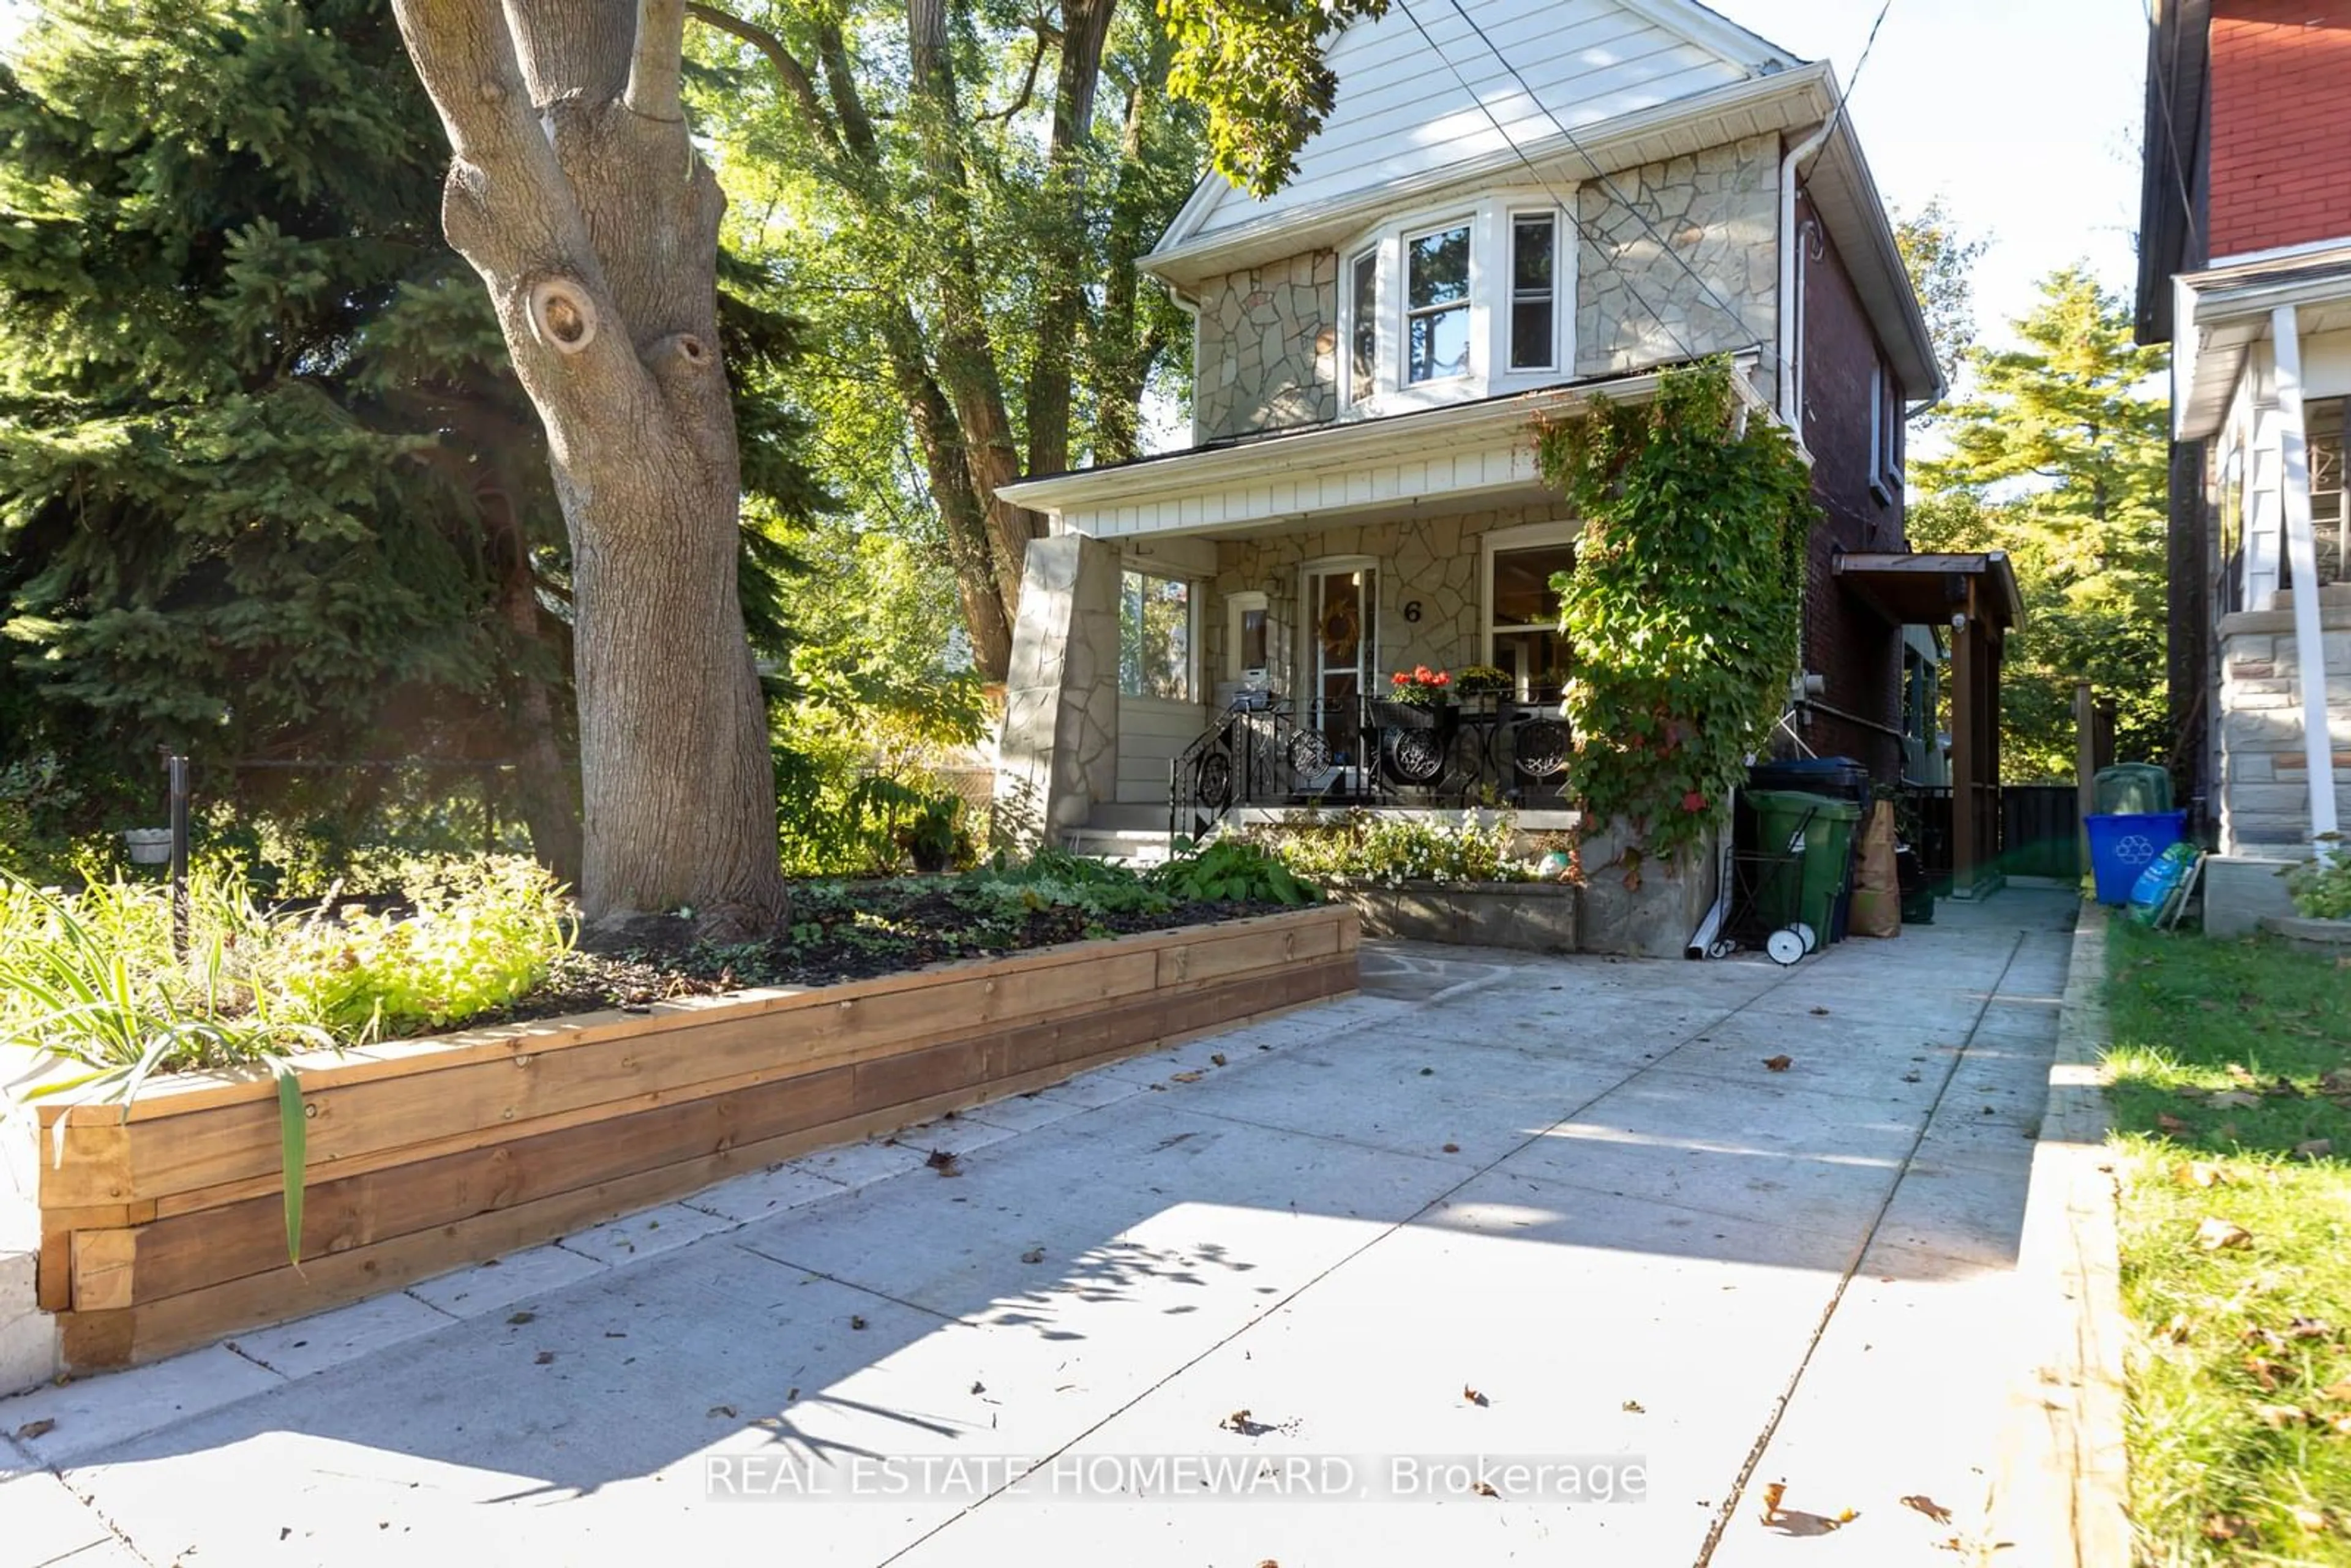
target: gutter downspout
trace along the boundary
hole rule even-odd
[[[1192,430],[1192,444],[1196,448],[1203,441],[1197,408],[1196,382],[1199,357],[1201,320],[1201,302],[1196,297],[1187,296],[1172,282],[1161,277],[1158,281],[1171,302],[1190,319],[1193,333],[1192,351],[1191,355],[1196,382],[1191,417]]]

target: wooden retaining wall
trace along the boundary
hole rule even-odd
[[[765,991],[512,1026],[302,1060],[308,1155],[300,1270],[287,1263],[277,1092],[267,1080],[186,1079],[152,1086],[131,1108],[46,1103],[42,1109],[40,1305],[59,1314],[69,1369],[119,1366],[362,1297],[579,1229],[798,1155],[1035,1088],[1184,1036],[1351,991],[1357,986],[1357,915],[1338,905],[1071,946],[816,989]],[[63,1158],[51,1140],[64,1119]]]

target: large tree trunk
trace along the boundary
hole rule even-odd
[[[496,608],[519,648],[544,650],[548,664],[530,668],[528,661],[510,674],[509,713],[513,727],[518,807],[529,831],[535,857],[564,881],[577,885],[580,878],[582,844],[577,794],[559,737],[551,689],[561,668],[549,636],[549,618],[538,601],[538,585],[518,510],[506,489],[495,489],[480,497],[484,517],[493,520],[491,558],[498,582]]]
[[[716,240],[725,200],[690,141],[678,94],[684,0],[393,0],[403,37],[455,152],[443,203],[446,235],[487,283],[518,375],[547,426],[556,486],[571,540],[584,834],[580,892],[586,914],[598,923],[690,905],[711,928],[747,933],[779,920],[788,904],[778,864],[766,714],[737,598],[739,458],[716,321]]]

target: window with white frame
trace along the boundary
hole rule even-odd
[[[1552,369],[1556,367],[1558,220],[1555,213],[1513,214],[1510,223],[1510,286],[1509,324],[1509,366],[1512,371]]]
[[[1889,504],[1900,484],[1900,463],[1898,452],[1898,421],[1895,418],[1889,382],[1882,361],[1873,362],[1869,392],[1871,430],[1869,485],[1879,501]]]
[[[2351,486],[2346,483],[2346,435],[2351,435],[2351,399],[2309,403],[2305,410],[2306,445],[2317,570],[2322,585],[2351,580]]]
[[[1406,286],[1405,323],[1405,380],[1408,385],[1469,374],[1470,367],[1471,224],[1466,222],[1406,238],[1405,246]]]
[[[1469,211],[1440,209],[1402,214],[1336,248],[1342,263],[1336,295],[1341,354],[1338,378],[1343,404],[1349,412],[1381,413],[1541,385],[1573,362],[1572,313],[1576,262],[1573,225],[1564,207],[1529,204],[1523,192],[1499,191],[1478,200]]]
[[[1561,599],[1554,580],[1573,569],[1578,524],[1565,522],[1504,530],[1489,536],[1485,542],[1485,640],[1487,661],[1510,675],[1518,700],[1542,703],[1559,701],[1566,680],[1567,643],[1560,629]]]
[[[1121,575],[1119,687],[1122,695],[1187,702],[1194,700],[1194,596],[1190,582],[1128,570]]]
[[[1376,388],[1378,323],[1377,293],[1378,252],[1374,249],[1357,256],[1350,265],[1351,302],[1349,398],[1352,402],[1362,403],[1374,396]]]

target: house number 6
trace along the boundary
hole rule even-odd
[[[1416,600],[1406,601],[1402,610],[1403,618],[1406,622],[1417,623],[1422,618],[1422,601]]]

